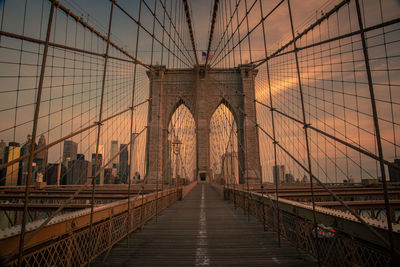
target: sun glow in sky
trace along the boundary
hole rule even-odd
[[[38,124],[38,136],[43,134],[48,144],[100,121],[100,108],[102,121],[120,112],[116,120],[110,119],[103,123],[100,142],[105,148],[105,163],[110,159],[111,140],[117,140],[121,144],[129,144],[131,123],[133,131],[139,133],[134,152],[140,173],[145,173],[145,154],[149,88],[149,82],[145,67],[138,65],[136,71],[130,57],[110,45],[108,65],[103,86],[104,60],[107,44],[104,40],[61,10],[55,10],[50,37],[51,45],[48,52]],[[354,1],[350,1],[337,12],[297,40],[298,54],[306,120],[314,127],[353,146],[377,155],[376,135],[373,120],[368,82],[360,34],[354,34],[328,42],[327,40],[359,30]],[[1,34],[0,45],[0,140],[24,143],[28,134],[32,132],[33,118],[44,48],[50,5],[46,0],[18,1],[0,1],[1,31],[31,38],[27,41]],[[181,1],[146,0],[142,2],[140,21],[144,28],[139,29],[139,42],[136,48],[138,26],[134,20],[139,20],[139,1],[117,0],[122,9],[114,7],[110,39],[118,47],[149,65],[165,65],[169,68],[193,68],[193,53]],[[233,67],[250,62],[257,64],[265,58],[265,46],[269,57],[292,38],[287,3],[283,2],[266,19],[264,33],[260,23],[262,15],[266,16],[281,1],[246,1],[238,1],[238,11],[228,26],[229,15],[234,9],[236,1],[221,1],[211,51],[210,66],[215,67]],[[264,105],[256,103],[258,124],[271,135],[273,131],[271,113],[269,107],[271,90],[272,106],[286,115],[275,114],[275,131],[279,142],[303,164],[307,165],[303,126],[294,120],[303,121],[295,57],[291,44],[281,51],[282,55],[270,58],[269,62],[260,65],[255,80],[255,98]],[[366,32],[370,63],[385,160],[390,161],[400,157],[400,23],[393,23],[383,28],[372,29]],[[339,182],[350,177],[355,179],[380,177],[378,162],[327,137],[310,130],[310,151],[315,174],[326,182]],[[108,32],[111,2],[107,0],[61,0],[61,4],[105,37]],[[291,5],[295,34],[300,33],[342,1],[292,0]],[[198,59],[207,49],[213,0],[191,0],[190,5]],[[400,3],[395,0],[360,1],[364,25],[368,28],[400,18]],[[263,133],[259,131],[259,141],[264,180],[272,181],[273,149],[272,141]],[[95,127],[76,135],[71,139],[79,144],[78,152],[91,159],[98,133]],[[300,178],[306,173],[282,150],[278,150],[278,163],[286,166],[287,171]],[[62,142],[49,149],[49,162],[61,162]],[[193,137],[184,151],[189,155],[194,153]],[[174,25],[168,21],[166,14],[178,14]],[[184,164],[190,172],[195,164],[191,158]],[[194,127],[195,123],[184,122],[185,127]],[[168,27],[168,36],[163,30],[160,23]],[[128,108],[137,105],[132,116]],[[213,156],[211,166],[217,161],[218,156]],[[160,44],[168,43],[169,51]],[[253,30],[247,38],[248,27]],[[183,46],[172,46],[182,41]],[[149,33],[154,32],[155,40]],[[64,47],[74,47],[75,51]]]

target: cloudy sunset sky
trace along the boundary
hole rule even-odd
[[[145,172],[144,158],[149,92],[149,85],[146,66],[138,65],[135,78],[131,59],[137,54],[137,58],[148,65],[162,64],[170,68],[191,68],[195,63],[182,2],[177,0],[147,0],[142,2],[141,23],[138,48],[136,43],[139,15],[139,1],[117,0],[113,12],[110,38],[113,44],[108,54],[114,58],[109,60],[106,75],[102,120],[121,112],[117,119],[111,119],[103,124],[100,143],[105,149],[105,163],[110,159],[110,140],[118,140],[119,144],[129,143],[131,117],[129,106],[138,105],[133,115],[133,131],[141,133],[135,144],[136,163],[141,173]],[[269,74],[265,60],[265,45],[268,57],[292,39],[287,1],[264,1],[254,0],[230,1],[220,1],[211,52],[210,67],[236,67],[241,64],[261,62],[255,81],[255,98],[265,105],[257,104],[257,121],[268,134],[273,134],[271,119],[269,89],[272,94],[272,105],[284,115],[275,114],[277,140],[306,167],[307,161],[303,127],[296,120],[303,121],[301,100],[293,43],[268,61]],[[79,145],[79,151],[89,157],[95,151],[96,127],[75,135],[77,131],[88,127],[99,120],[106,43],[102,37],[107,37],[111,4],[109,0],[61,0],[60,4],[98,32],[94,33],[59,8],[55,10],[50,37],[51,45],[48,52],[39,119],[38,136],[43,134],[48,142],[54,142],[70,134]],[[377,151],[369,89],[360,34],[353,34],[359,29],[354,0],[353,0],[296,41],[298,55],[306,121],[319,130],[375,155]],[[50,2],[46,0],[1,1],[0,78],[0,138],[6,142],[15,141],[23,144],[32,129],[34,111],[50,8]],[[382,140],[384,159],[391,162],[400,156],[400,26],[400,3],[395,0],[360,0],[364,28],[372,27],[366,34]],[[380,177],[377,161],[309,129],[312,161],[316,175],[324,181],[335,182],[351,177],[355,179]],[[295,34],[300,33],[343,1],[291,0],[291,6]],[[191,0],[190,5],[198,58],[201,62],[201,53],[207,50],[213,4],[213,0]],[[264,180],[272,181],[273,150],[272,140],[260,130],[259,138]],[[306,173],[282,149],[278,149],[278,161],[298,178]],[[62,141],[49,150],[50,162],[59,162],[62,157]],[[266,44],[260,19],[273,10],[264,21]],[[238,2],[238,10],[230,24],[230,17]],[[329,42],[325,41],[345,34],[350,36]],[[383,28],[371,29],[382,23],[390,23]],[[31,39],[23,41],[11,35],[23,36]],[[172,30],[168,16],[174,21]],[[64,47],[74,47],[74,51]]]

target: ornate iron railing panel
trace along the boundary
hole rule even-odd
[[[104,209],[99,210],[94,212],[94,222],[92,230],[92,235],[91,239],[89,226],[79,227],[70,231],[66,231],[63,235],[57,233],[57,238],[42,243],[26,249],[22,259],[22,266],[79,266],[88,264],[100,255],[109,250],[118,242],[137,229],[142,227],[146,222],[177,201],[181,196],[181,190],[170,189],[158,193],[154,193],[146,195],[141,198],[133,199],[130,213],[126,208],[121,212],[114,214],[116,205],[108,207],[106,211],[110,216],[104,216],[100,214]],[[9,258],[6,266],[18,266],[18,255],[14,255]],[[74,217],[72,224],[80,219]],[[59,227],[63,226],[61,221]],[[123,203],[125,208],[127,203]],[[42,231],[46,231],[45,227]],[[2,241],[7,243],[7,240]]]
[[[312,220],[305,218],[304,213],[298,211],[298,207],[293,206],[291,211],[281,207],[281,203],[279,203],[280,209],[276,209],[276,200],[265,195],[261,196],[257,193],[240,190],[226,187],[224,191],[224,199],[234,201],[235,205],[245,210],[250,215],[255,217],[263,224],[265,229],[269,229],[274,231],[278,230],[277,217],[279,213],[279,229],[282,237],[283,237],[299,249],[308,253],[312,256],[319,259],[323,265],[334,266],[390,266],[391,258],[389,249],[351,235],[349,231],[344,232],[335,228],[322,228],[315,229]],[[325,229],[330,229],[329,232]]]

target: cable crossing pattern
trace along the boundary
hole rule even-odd
[[[282,237],[313,256],[320,265],[392,265],[399,256],[400,190],[400,7],[396,1],[380,0],[334,0],[305,2],[293,0],[210,0],[208,32],[201,29],[206,16],[196,1],[178,0],[106,0],[95,6],[90,1],[24,0],[20,1],[0,1],[0,232],[1,256],[8,266],[71,265],[88,265],[102,254],[106,260],[114,244],[126,238],[129,246],[130,234],[178,200],[194,182],[208,182],[222,190],[225,198],[260,220],[266,228],[276,231],[279,245]],[[54,230],[61,222],[66,225],[65,232]],[[334,258],[329,251],[341,256]]]

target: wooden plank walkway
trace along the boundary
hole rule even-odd
[[[179,202],[166,210],[158,217],[157,222],[153,218],[142,230],[131,235],[129,249],[125,239],[117,244],[111,251],[105,263],[102,262],[102,255],[91,265],[96,266],[317,266],[316,262],[300,252],[283,240],[280,249],[278,246],[276,233],[264,231],[261,224],[252,218],[248,219],[241,209],[235,209],[231,202],[225,201],[210,185],[200,184],[195,187],[184,200]]]

